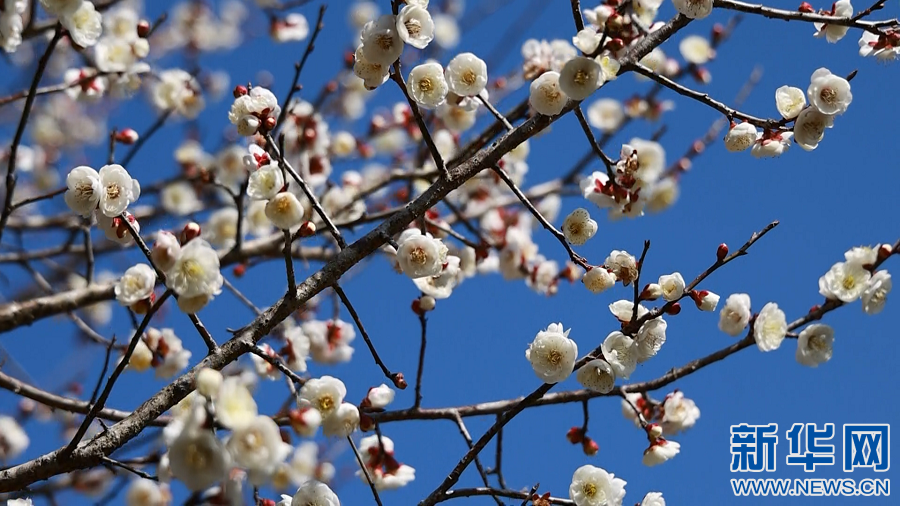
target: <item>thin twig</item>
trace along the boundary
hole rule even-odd
[[[379,506],[383,506],[377,490],[371,477],[369,471],[362,458],[354,442],[350,436],[347,436],[347,440],[351,447],[358,463],[370,488],[376,503]]]
[[[416,377],[414,402],[413,409],[417,408],[421,405],[422,397],[422,393],[421,393],[425,354],[427,338],[427,321],[424,312],[418,316],[421,328],[421,339],[418,359],[418,363]]]
[[[401,373],[392,373],[383,362],[379,355],[362,323],[361,319],[347,296],[341,287],[336,282],[332,288],[350,314],[362,336],[375,362],[382,371],[384,375],[394,383],[399,389],[398,381],[403,378]]]
[[[449,181],[451,177],[450,173],[428,130],[427,126],[420,112],[417,104],[410,95],[405,81],[401,74],[399,61],[394,63],[391,78],[400,88],[405,97],[426,145],[438,170],[444,179]]]
[[[299,78],[309,56],[315,48],[315,43],[318,36],[324,27],[323,19],[327,5],[323,3],[319,9],[317,21],[314,30],[300,61],[294,64],[295,72],[288,93],[282,104],[282,109],[277,119],[276,129],[280,128],[287,115],[291,100],[295,92],[299,90],[298,84]]]

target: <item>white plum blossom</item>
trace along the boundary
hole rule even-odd
[[[380,386],[370,388],[366,396],[366,400],[365,401],[369,407],[376,409],[385,409],[394,399],[395,395],[395,391],[385,384],[381,384]]]
[[[837,115],[842,114],[846,111],[852,100],[851,86],[847,80],[830,72],[827,68],[819,68],[811,75],[811,82],[807,90],[807,94],[810,104],[825,115]]]
[[[432,109],[444,103],[449,90],[449,86],[444,75],[444,70],[439,63],[431,61],[414,67],[410,72],[407,81],[407,89],[410,95],[416,103],[427,109]]]
[[[154,244],[151,250],[151,260],[159,269],[165,272],[170,270],[181,254],[181,245],[177,238],[170,231],[160,230],[157,234]]]
[[[609,308],[612,314],[622,323],[626,323],[631,321],[634,310],[634,304],[632,301],[623,299],[615,302],[609,305]],[[642,304],[638,304],[636,317],[640,319],[649,312]]]
[[[591,103],[585,112],[589,124],[605,133],[610,133],[616,131],[625,119],[625,113],[621,103],[617,100],[610,98],[602,98]]]
[[[861,296],[863,309],[866,314],[872,315],[880,313],[884,307],[888,295],[892,288],[892,283],[891,276],[886,270],[880,270],[870,277],[866,284],[866,287]]]
[[[185,484],[189,490],[195,491],[203,490],[224,479],[231,467],[231,459],[223,444],[212,431],[190,426],[192,422],[188,420],[187,425],[169,447],[168,454],[169,467],[173,477]]]
[[[724,138],[724,144],[727,150],[733,152],[743,151],[749,149],[757,140],[759,134],[757,129],[753,124],[746,122],[734,125],[729,129]]]
[[[589,26],[579,31],[572,40],[573,45],[579,50],[586,54],[594,54],[599,46],[600,43],[603,39],[602,34],[598,33],[594,28]]]
[[[363,47],[361,44],[354,53],[354,60],[353,71],[356,76],[363,80],[363,86],[368,90],[373,90],[382,84],[388,79],[390,64],[383,64],[370,61],[366,58],[363,52]]]
[[[282,170],[276,163],[269,163],[252,172],[251,173],[248,180],[247,193],[250,198],[254,200],[267,200],[272,198],[281,190],[284,185],[284,178]]]
[[[885,34],[878,35],[865,30],[864,29],[858,42],[859,48],[859,55],[863,57],[871,56],[875,56],[878,61],[890,61],[896,59],[900,54],[900,44],[897,43],[897,31],[893,32],[892,36]]]
[[[340,502],[337,495],[324,483],[314,480],[310,480],[302,485],[294,494],[291,501],[288,506],[340,506]]]
[[[157,378],[169,378],[177,374],[187,367],[192,353],[188,350],[184,349],[182,341],[177,336],[171,328],[156,329],[151,327],[146,330],[145,337],[148,348],[152,350],[163,359],[155,368],[155,374]]]
[[[614,286],[617,278],[605,268],[601,266],[594,267],[587,271],[582,278],[582,281],[586,288],[593,293],[597,294],[601,293]]]
[[[848,31],[850,27],[817,22],[813,24],[817,30],[814,35],[818,37],[824,36],[829,43],[835,43],[842,39]],[[854,12],[850,0],[838,0],[833,5],[831,15],[836,17],[847,18],[852,17]]]
[[[394,443],[390,438],[376,434],[362,439],[359,445],[359,450],[363,458],[366,469],[356,471],[363,482],[368,482],[367,473],[377,490],[390,490],[402,487],[415,480],[415,469],[408,465],[399,463],[394,456]]]
[[[451,295],[454,288],[460,283],[463,278],[460,267],[461,260],[459,257],[448,255],[444,261],[443,267],[440,273],[434,276],[430,276],[414,278],[413,281],[417,288],[427,297],[434,299],[446,299]],[[534,278],[540,278],[539,275]]]
[[[101,185],[99,173],[89,166],[79,166],[72,169],[67,176],[66,180],[67,190],[64,196],[65,202],[72,211],[84,217],[90,216],[97,207],[99,203],[103,189]]]
[[[642,462],[649,467],[655,466],[671,459],[680,452],[680,444],[676,442],[666,440],[662,438],[658,438],[649,448],[645,450],[643,457]]]
[[[627,483],[621,479],[601,468],[590,465],[585,465],[578,468],[573,474],[572,481],[569,488],[569,498],[578,506],[622,506],[625,494],[625,487]]]
[[[695,301],[698,308],[703,311],[713,311],[716,309],[720,296],[714,293],[706,290],[692,292]]]
[[[711,46],[709,40],[705,37],[697,35],[691,35],[681,40],[679,44],[679,51],[686,62],[697,65],[701,65],[706,64],[709,60],[715,56],[715,51]]]
[[[648,492],[644,497],[641,502],[639,506],[666,506],[665,500],[661,492]]]
[[[131,203],[135,202],[140,197],[140,186],[137,180],[131,178],[128,172],[120,164],[104,165],[99,171],[100,189],[99,209],[105,215],[111,218],[121,215]]]
[[[787,326],[785,314],[773,301],[764,306],[757,316],[753,326],[753,332],[755,341],[760,351],[766,352],[775,350],[780,346],[787,332]]]
[[[256,417],[248,424],[232,432],[226,443],[226,448],[230,453],[236,465],[243,467],[248,471],[248,481],[255,486],[264,485],[275,471],[277,467],[292,451],[291,445],[283,442],[278,425],[269,417],[261,415]]]
[[[659,278],[658,283],[662,292],[661,295],[666,301],[675,301],[680,299],[684,292],[685,286],[685,282],[682,275],[678,272],[676,272],[669,275],[661,275]]]
[[[266,205],[265,210],[265,214],[272,224],[283,230],[288,230],[301,224],[304,218],[305,210],[300,201],[295,194],[289,191],[281,191],[274,196]]]
[[[307,381],[300,390],[299,395],[301,399],[319,411],[326,419],[337,411],[347,393],[346,387],[342,381],[331,376],[326,375],[319,378],[313,378]]]
[[[359,409],[352,403],[343,402],[334,413],[324,418],[322,425],[324,435],[330,437],[347,437],[359,428],[360,416]]]
[[[560,91],[573,100],[583,100],[597,90],[603,82],[603,76],[600,64],[594,58],[578,56],[568,61],[560,71],[558,80]]]
[[[250,391],[240,378],[235,376],[230,376],[224,379],[216,395],[215,405],[217,421],[229,429],[238,430],[251,425],[258,415],[257,405]]]
[[[469,97],[478,95],[484,90],[488,80],[488,75],[486,63],[471,52],[466,52],[457,55],[449,61],[444,71],[449,91],[461,97]]]
[[[742,333],[749,323],[751,316],[751,303],[749,295],[744,293],[735,293],[728,297],[725,304],[720,313],[720,318],[718,328],[727,334],[735,337]]]
[[[601,345],[601,349],[604,357],[619,378],[628,379],[631,373],[635,370],[639,353],[637,346],[633,339],[618,331],[612,331],[606,338]]]
[[[819,279],[819,292],[827,298],[839,300],[846,303],[853,302],[862,296],[871,277],[871,273],[858,262],[839,262],[834,264],[828,272]]]
[[[673,435],[687,430],[695,425],[700,416],[700,411],[693,400],[685,397],[682,391],[677,390],[666,396],[663,406],[664,414],[660,422],[663,432],[668,435]]]
[[[777,157],[784,153],[790,146],[790,141],[793,135],[793,132],[785,132],[777,131],[771,132],[767,131],[759,134],[759,136],[751,149],[751,153],[754,157],[763,158]]]
[[[60,22],[68,31],[69,36],[72,42],[78,46],[83,47],[90,47],[96,44],[102,33],[102,15],[96,9],[93,3],[89,1],[84,1],[72,12],[66,12],[60,16]]]
[[[162,70],[158,74],[158,81],[154,83],[151,92],[154,105],[162,111],[173,111],[186,118],[191,119],[195,118],[205,106],[205,102],[199,82],[189,73],[181,69],[175,69]]]
[[[228,114],[229,121],[236,126],[239,134],[243,136],[253,136],[261,127],[263,131],[270,131],[275,125],[281,109],[274,94],[266,88],[259,86],[254,86],[247,92],[236,97]]]
[[[692,19],[701,19],[709,16],[713,9],[713,0],[673,0],[673,3],[677,11],[681,14]]]
[[[185,181],[180,181],[166,186],[160,193],[160,203],[164,210],[177,216],[184,216],[198,211],[203,208],[203,204],[197,196],[195,189],[191,184]]]
[[[275,19],[271,24],[270,29],[270,33],[273,39],[278,42],[300,41],[306,39],[309,33],[309,25],[306,17],[299,13],[289,13],[282,20]]]
[[[807,151],[815,149],[824,137],[825,129],[833,127],[833,116],[826,115],[811,107],[803,110],[798,116],[795,121],[793,139],[800,147]]]
[[[605,260],[604,265],[615,274],[618,280],[621,280],[624,286],[628,286],[631,282],[635,280],[638,274],[638,270],[635,257],[626,251],[613,250]]]
[[[562,225],[562,230],[567,241],[574,245],[583,245],[596,234],[598,227],[597,222],[591,218],[589,212],[583,208],[578,208],[571,212],[565,219]]]
[[[430,234],[423,234],[417,229],[409,229],[401,235],[396,256],[400,269],[408,276],[413,279],[439,275],[446,260],[448,250],[441,240],[433,238]]]
[[[7,462],[17,457],[29,446],[30,442],[29,438],[15,418],[8,416],[0,415],[0,460]]]
[[[59,17],[75,12],[80,6],[83,0],[40,0],[40,3],[46,12],[54,16]]]
[[[399,36],[402,41],[418,49],[424,49],[434,38],[434,34],[435,26],[431,16],[424,6],[415,5],[414,3],[408,3],[399,12],[396,19],[396,29]]]
[[[195,238],[182,247],[180,254],[166,274],[167,285],[180,297],[191,298],[199,296],[211,296],[220,294],[224,281],[220,269],[219,257],[215,250],[203,239]]]
[[[382,15],[376,20],[369,22],[361,29],[362,53],[366,61],[387,67],[397,60],[402,53],[404,44],[397,29],[396,21],[394,15]]]
[[[799,335],[796,353],[796,361],[802,365],[812,367],[816,367],[820,364],[830,360],[833,353],[834,331],[831,327],[825,324],[812,324],[803,329]]]
[[[353,325],[338,319],[337,320],[321,321],[316,320],[305,322],[302,326],[303,332],[309,337],[311,357],[317,362],[323,364],[334,364],[348,362],[351,358],[354,350],[350,344],[355,338],[355,331]]]
[[[666,341],[666,336],[667,322],[660,317],[647,321],[641,326],[635,339],[634,340],[637,353],[637,362],[641,363],[651,358],[656,355]]]
[[[609,393],[614,388],[616,376],[610,365],[605,360],[599,359],[593,359],[577,371],[576,376],[577,381],[587,389],[601,393]]]
[[[132,481],[126,492],[125,499],[126,506],[167,506],[171,500],[171,495],[168,489],[168,485],[159,483],[149,479],[139,478]]]
[[[853,263],[857,263],[865,267],[865,266],[873,264],[876,262],[878,253],[878,247],[862,246],[854,247],[844,253],[846,262]]]
[[[805,107],[807,103],[805,94],[801,89],[789,86],[780,86],[775,93],[775,98],[776,106],[780,114],[786,119],[791,119],[796,118]]]
[[[141,263],[133,266],[126,270],[115,286],[115,293],[117,301],[124,306],[131,306],[141,301],[149,299],[153,293],[157,277],[156,271],[151,266]]]
[[[224,377],[220,371],[207,367],[205,367],[196,373],[194,381],[197,392],[205,397],[209,399],[215,399],[224,381]]]
[[[564,331],[561,323],[552,323],[544,330],[540,331],[524,354],[531,364],[536,375],[546,383],[557,383],[563,381],[572,373],[577,356],[577,344],[567,337],[571,329]]]
[[[531,106],[537,113],[549,116],[557,115],[562,111],[567,102],[568,98],[561,88],[560,83],[560,72],[550,71],[542,74],[533,81],[530,85],[530,89],[529,102]]]

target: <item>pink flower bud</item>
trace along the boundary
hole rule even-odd
[[[716,258],[717,256],[717,261],[722,262],[728,256],[729,250],[728,246],[724,242],[717,247]]]
[[[134,144],[139,138],[139,134],[135,130],[130,128],[126,128],[116,133],[115,139],[116,141],[122,144],[129,145]]]
[[[186,244],[195,238],[199,237],[201,234],[201,229],[200,225],[195,222],[190,222],[184,226],[181,236],[181,241],[182,245]]]

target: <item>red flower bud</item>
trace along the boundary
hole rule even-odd
[[[237,98],[241,96],[247,95],[249,91],[248,91],[247,87],[246,87],[242,85],[238,85],[233,89],[233,94],[234,98]]]
[[[718,261],[721,262],[726,258],[729,252],[729,249],[726,243],[721,243],[717,248],[716,256]]]
[[[675,315],[679,314],[681,310],[681,306],[679,302],[675,302],[670,305],[666,311],[667,314],[671,315]]]
[[[393,383],[398,389],[403,390],[407,388],[408,384],[404,377],[403,373],[398,372],[391,375],[391,379]]]
[[[181,242],[183,246],[195,238],[199,237],[201,233],[201,229],[200,225],[195,222],[190,222],[184,226],[181,235]]]
[[[140,20],[136,27],[138,36],[141,38],[145,38],[148,37],[151,31],[151,26],[148,20]]]
[[[581,427],[571,427],[567,432],[566,437],[570,443],[575,444],[580,443],[584,441],[584,433]]]
[[[802,2],[799,7],[797,11],[804,13],[813,13],[816,11],[815,10],[811,4],[807,2]]]
[[[299,233],[300,237],[308,237],[313,236],[316,232],[317,228],[315,224],[310,221],[306,221],[300,226]]]
[[[116,133],[115,138],[116,141],[122,144],[130,145],[135,143],[139,138],[139,134],[134,130],[130,128],[126,128]]]
[[[238,278],[243,277],[246,272],[246,268],[247,268],[246,264],[237,264],[233,269],[233,275]]]
[[[582,443],[582,448],[585,455],[589,456],[593,456],[597,454],[599,450],[599,446],[595,441],[588,437],[586,437]]]

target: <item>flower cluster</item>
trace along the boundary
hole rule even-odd
[[[268,132],[274,129],[281,111],[277,99],[271,91],[263,87],[257,86],[249,88],[242,86],[237,86],[234,91],[235,98],[228,115],[229,121],[237,127],[237,132],[242,136],[248,137],[260,132]]]
[[[220,263],[218,254],[206,240],[194,237],[184,237],[190,240],[184,243],[180,242],[173,234],[161,230],[151,250],[151,257],[156,267],[166,274],[166,286],[176,294],[179,307],[186,313],[196,313],[210,302],[214,296],[220,293],[225,280],[220,271]],[[186,229],[190,231],[190,224]],[[199,227],[195,228],[199,234]]]
[[[756,127],[747,122],[732,124],[724,139],[726,148],[730,151],[742,151],[750,148],[753,156],[761,158],[779,156],[789,147],[791,139],[803,149],[809,151],[815,149],[822,140],[826,129],[832,128],[835,117],[845,112],[853,99],[848,80],[835,75],[825,68],[820,68],[813,73],[810,84],[805,94],[798,88],[783,86],[776,90],[775,98],[778,111],[786,121],[793,121],[794,125],[791,131],[778,128],[767,128],[760,132]]]

